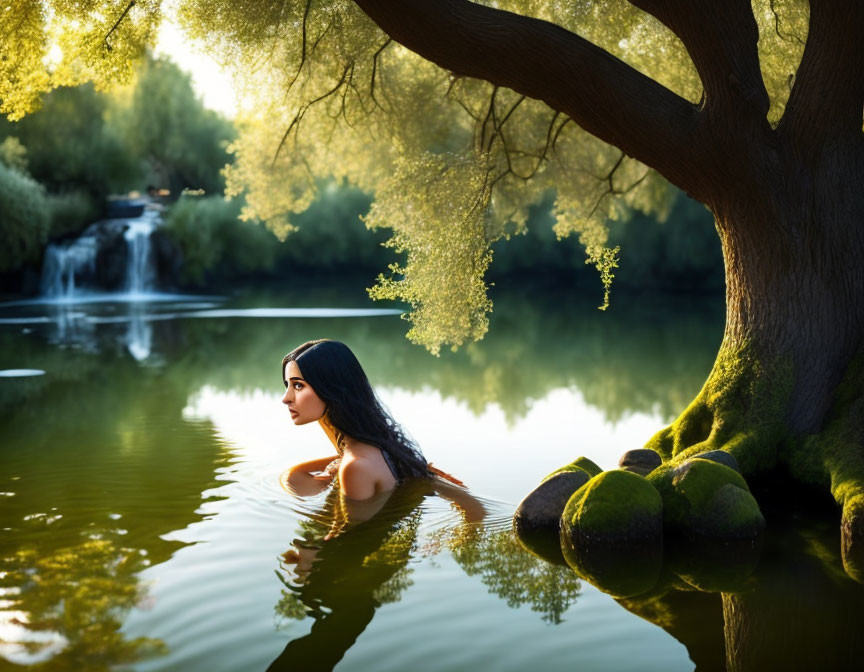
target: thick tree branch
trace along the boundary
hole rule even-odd
[[[554,24],[475,4],[466,0],[354,0],[393,40],[459,76],[479,78],[546,102],[554,110],[564,113],[590,133],[655,169],[676,185],[690,192],[700,190],[694,182],[704,159],[698,149],[705,144],[696,141],[698,114],[695,106],[588,41]]]
[[[737,119],[746,116],[765,124],[770,102],[761,73],[757,46],[759,35],[750,0],[630,0],[631,4],[655,16],[681,39],[699,73],[705,92],[704,107],[711,117],[716,109],[736,126]],[[730,111],[735,119],[730,119]]]
[[[805,49],[779,129],[783,135],[794,139],[800,146],[809,147],[816,151],[828,141],[835,140],[843,141],[861,136],[864,105],[864,2],[841,0],[811,0],[810,25]]]

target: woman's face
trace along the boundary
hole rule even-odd
[[[286,364],[283,375],[287,385],[282,402],[288,406],[294,425],[302,425],[319,420],[325,414],[326,406],[310,385],[303,379],[302,374],[296,362],[290,361]]]

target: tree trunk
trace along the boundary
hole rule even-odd
[[[830,169],[774,176],[758,196],[730,205],[714,206],[726,267],[727,322],[722,349],[735,350],[750,346],[762,363],[781,363],[792,377],[785,420],[793,437],[820,431],[832,406],[838,386],[861,347],[864,334],[864,229],[860,226],[864,211],[864,194],[856,177],[862,173],[848,165]]]
[[[673,424],[656,435],[647,445],[675,463],[707,450],[724,450],[735,456],[745,477],[781,468],[797,480],[828,488],[843,511],[843,558],[850,575],[864,581],[864,312],[864,193],[855,177],[863,174],[854,152],[822,153],[832,158],[817,166],[774,165],[762,171],[762,189],[733,184],[727,191],[729,198],[717,198],[711,205],[722,244],[726,270],[727,321],[723,340],[715,365],[700,394]]]

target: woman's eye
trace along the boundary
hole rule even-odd
[[[293,385],[294,389],[299,391],[300,390],[304,387],[303,386],[301,383],[295,382]]]

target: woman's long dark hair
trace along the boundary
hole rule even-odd
[[[327,339],[305,342],[287,354],[282,361],[283,381],[287,387],[288,381],[284,379],[285,366],[291,361],[296,362],[305,381],[310,385],[325,404],[327,417],[336,430],[344,435],[379,448],[391,458],[397,472],[396,476],[400,480],[410,477],[427,477],[431,475],[427,463],[416,444],[393,419],[381,403],[371,386],[359,362],[351,350],[343,343]]]

